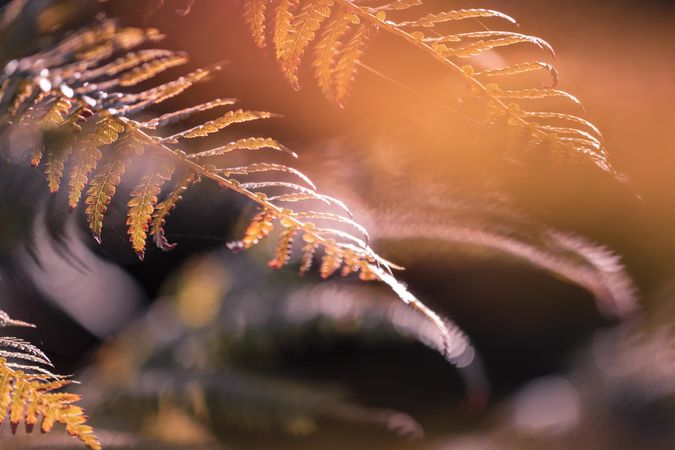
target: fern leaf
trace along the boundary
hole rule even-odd
[[[46,174],[50,192],[55,193],[59,190],[60,184],[64,169],[65,163],[73,149],[69,147],[48,147],[46,150],[45,174]]]
[[[150,233],[157,247],[165,251],[175,248],[176,243],[169,243],[165,236],[164,227],[167,217],[181,199],[186,190],[192,185],[199,182],[199,176],[193,172],[187,172],[168,196],[162,201],[156,205],[155,210],[152,216],[152,221],[150,229]]]
[[[40,121],[40,128],[47,130],[52,129],[63,123],[66,115],[70,110],[72,106],[72,100],[65,97],[56,97],[51,102],[45,114]]]
[[[304,237],[308,235],[303,235],[303,240],[305,243],[303,247],[303,251],[300,269],[300,273],[303,274],[309,271],[313,263],[313,259],[317,249],[319,245],[309,236],[309,242],[306,241]]]
[[[53,367],[53,365],[49,359],[40,349],[29,343],[18,338],[10,337],[2,337],[0,340],[0,352],[0,356],[6,359],[13,358],[22,359],[44,365]],[[14,322],[11,326],[17,326]]]
[[[269,236],[274,228],[273,222],[278,216],[274,210],[269,209],[265,209],[253,217],[246,230],[243,238],[239,241],[228,244],[228,247],[235,249],[247,249],[258,243],[261,240]]]
[[[449,47],[442,43],[433,42],[432,47],[444,57],[470,58],[491,50],[501,47],[511,46],[520,43],[532,43],[534,40],[526,36],[514,34],[509,36],[494,39],[482,40],[477,41],[458,48],[454,47]]]
[[[292,27],[292,31],[288,33],[280,61],[283,72],[289,82],[294,89],[299,89],[298,70],[304,54],[308,46],[316,37],[316,32],[321,26],[324,20],[330,15],[333,4],[333,0],[309,0],[303,7],[293,22]]]
[[[10,118],[14,118],[29,102],[29,101],[33,96],[36,92],[36,87],[34,83],[27,81],[20,82],[16,93],[13,98],[11,103],[8,108],[8,113]]]
[[[229,178],[233,175],[246,175],[256,173],[262,173],[275,171],[287,173],[293,175],[301,180],[311,188],[316,190],[316,187],[312,181],[304,174],[298,170],[281,164],[265,163],[254,163],[246,166],[236,167],[229,167],[218,169],[218,172]]]
[[[404,27],[435,27],[437,24],[452,21],[479,18],[497,18],[505,20],[514,24],[516,23],[515,19],[505,14],[498,11],[487,9],[462,9],[433,14],[429,14],[419,19],[408,21],[400,22],[396,25]]]
[[[133,249],[142,260],[144,257],[148,228],[158,200],[158,196],[164,183],[170,179],[174,169],[174,165],[167,161],[162,161],[159,167],[155,168],[152,172],[144,176],[139,184],[131,193],[131,199],[127,205],[129,209],[127,217],[128,232]]]
[[[319,87],[324,95],[330,99],[335,99],[333,84],[333,77],[337,56],[342,43],[341,39],[350,31],[352,24],[358,23],[358,18],[352,15],[346,13],[343,9],[339,8],[334,14],[326,25],[323,33],[320,39],[315,46],[315,56],[314,65],[316,77]]]
[[[172,51],[160,49],[152,49],[148,50],[143,50],[136,52],[130,52],[109,63],[91,70],[86,70],[79,73],[79,79],[83,81],[88,81],[96,79],[103,76],[109,77],[113,77],[120,73],[139,66],[152,60],[169,57],[176,54]],[[71,70],[62,70],[60,74],[65,77],[73,76],[75,70],[72,75]]]
[[[280,235],[278,246],[273,259],[268,262],[268,267],[275,269],[280,269],[286,265],[289,259],[294,239],[299,230],[297,227],[292,224],[283,230]]]
[[[339,106],[344,106],[351,90],[358,66],[357,65],[365,50],[369,36],[370,31],[370,27],[364,24],[358,27],[351,38],[340,53],[336,65],[334,78],[335,100]]]
[[[230,111],[218,119],[207,122],[184,131],[170,136],[164,139],[165,142],[170,142],[174,143],[182,138],[189,139],[199,137],[204,137],[219,131],[233,124],[274,117],[272,113],[261,111],[247,111],[239,109],[235,111]]]
[[[423,4],[423,0],[395,0],[391,2],[377,7],[372,8],[373,11],[394,11],[405,10],[416,6],[420,6]]]
[[[343,256],[341,252],[326,251],[321,261],[320,274],[321,278],[328,278],[340,268],[342,264],[343,260]]]
[[[286,59],[285,53],[287,48],[286,46],[287,38],[293,28],[291,23],[296,9],[299,3],[299,0],[280,0],[275,12],[274,23],[274,33],[273,40],[275,48],[275,52],[277,61],[281,61]]]
[[[271,138],[243,138],[219,147],[201,152],[188,155],[190,159],[206,157],[220,156],[235,150],[251,150],[270,149],[280,151],[289,154],[294,157],[298,156],[282,144]]]
[[[467,70],[473,71],[477,76],[494,77],[498,77],[516,75],[543,70],[547,71],[551,77],[551,87],[555,87],[558,83],[558,73],[554,66],[548,63],[542,62],[528,62],[524,63],[520,63],[505,67],[502,68],[488,69],[478,72],[474,72],[473,68]],[[467,69],[463,68],[466,72]]]
[[[369,235],[366,229],[361,225],[349,218],[337,214],[324,212],[310,211],[294,213],[294,216],[302,219],[319,220],[324,220],[343,224],[351,226],[364,236],[366,243],[369,239]]]
[[[77,207],[83,190],[88,182],[88,176],[96,167],[98,160],[103,156],[99,148],[114,143],[124,131],[124,126],[116,120],[110,117],[104,117],[96,124],[95,128],[87,137],[86,141],[82,144],[71,172],[69,183],[70,188],[68,200],[70,208],[73,209]]]
[[[260,48],[264,48],[267,46],[265,26],[265,13],[269,4],[269,0],[252,0],[244,4],[244,19],[247,24],[254,39],[255,44]]]
[[[488,85],[488,88],[496,98],[505,99],[516,99],[520,100],[525,99],[541,99],[559,97],[569,100],[580,107],[582,107],[581,102],[573,95],[561,90],[555,89],[533,89],[511,90],[503,90],[496,85]]]
[[[109,38],[104,40],[99,44],[88,47],[77,53],[76,59],[89,61],[93,63],[109,58],[117,51],[130,49],[138,46],[148,41],[156,41],[160,40],[164,37],[155,29],[123,28],[118,30]]]
[[[16,338],[0,338],[0,347],[13,349],[10,351],[0,350],[0,425],[9,419],[12,433],[16,432],[19,424],[23,421],[29,434],[42,416],[41,432],[49,432],[55,423],[62,423],[70,435],[78,439],[92,450],[101,450],[101,445],[95,435],[92,427],[86,424],[87,419],[82,408],[73,404],[80,400],[80,396],[64,392],[54,392],[72,383],[72,381],[63,376],[55,375],[39,365],[52,365],[48,358],[40,350],[28,343]],[[0,311],[0,326],[14,325],[25,326],[30,324],[10,319],[4,311]],[[29,365],[10,362],[14,360],[27,361],[36,365]]]
[[[488,30],[486,31],[471,32],[423,38],[423,41],[432,45],[439,44],[461,42],[467,40],[478,39],[479,41],[473,44],[479,47],[485,47],[485,50],[520,43],[527,43],[535,45],[541,49],[547,51],[551,57],[555,57],[555,52],[551,45],[546,41],[540,38],[519,33],[507,31],[496,31]],[[494,41],[494,45],[489,44]]]
[[[135,85],[152,78],[158,74],[170,68],[178,66],[186,63],[188,58],[184,55],[173,55],[161,58],[158,58],[139,66],[128,72],[125,72],[119,79],[119,84],[126,87]]]
[[[177,79],[139,93],[124,95],[118,98],[110,105],[115,113],[130,115],[136,114],[149,106],[161,103],[182,93],[196,83],[203,80],[212,73],[220,69],[217,65],[210,68],[203,69],[199,69]]]
[[[583,127],[593,132],[597,136],[602,136],[602,134],[596,126],[589,121],[581,117],[570,114],[550,112],[531,112],[526,111],[522,113],[526,118],[542,120],[549,120],[561,122],[571,123],[575,125]]]
[[[302,201],[321,200],[314,195],[308,193],[304,193],[300,192],[298,193],[295,192],[291,193],[287,193],[275,196],[268,197],[269,202],[287,202],[291,203],[298,202]]]
[[[256,191],[260,189],[271,188],[284,188],[297,191],[301,194],[303,194],[331,206],[335,206],[345,211],[350,215],[352,214],[348,207],[341,201],[332,197],[317,192],[311,189],[293,183],[278,181],[267,181],[263,182],[240,183],[242,184],[240,186],[248,190]]]
[[[169,125],[182,120],[196,113],[202,112],[222,106],[228,106],[237,102],[233,99],[217,99],[205,103],[164,114],[160,116],[139,124],[140,128],[153,129]]]
[[[125,133],[120,140],[115,152],[111,155],[111,159],[101,169],[96,175],[91,182],[86,196],[85,203],[87,206],[85,212],[90,230],[96,241],[100,244],[104,217],[108,207],[114,195],[123,175],[127,168],[130,159],[133,153],[138,153],[142,152],[142,147],[138,147]]]
[[[4,311],[0,309],[0,328],[10,326],[35,328],[35,325],[30,323],[17,320],[13,319]],[[15,339],[13,338],[5,338],[8,339]]]

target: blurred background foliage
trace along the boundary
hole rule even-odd
[[[265,266],[272,249],[263,246],[243,255],[231,255],[222,242],[238,237],[254,209],[212,185],[199,185],[174,212],[166,233],[179,246],[171,252],[150,251],[142,264],[126,246],[123,199],[111,205],[111,222],[99,247],[83,231],[81,210],[68,214],[64,195],[49,195],[35,169],[0,165],[0,309],[39,325],[21,336],[46,349],[60,372],[76,372],[89,414],[108,448],[376,449],[671,449],[675,443],[674,259],[673,171],[675,167],[673,89],[675,61],[669,57],[674,38],[675,7],[668,1],[585,2],[581,1],[459,1],[460,7],[490,7],[517,17],[524,32],[543,37],[555,46],[562,85],[584,100],[589,118],[603,130],[616,168],[631,180],[623,185],[591,167],[552,165],[538,158],[503,154],[501,134],[476,127],[454,108],[463,87],[415,53],[382,35],[365,63],[396,78],[396,84],[366,71],[359,79],[351,102],[342,111],[326,103],[311,80],[308,66],[302,91],[289,90],[272,60],[253,48],[235,2],[197,0],[188,15],[177,14],[187,1],[132,1],[36,0],[1,40],[4,59],[42,43],[33,36],[74,27],[103,14],[127,24],[154,26],[168,34],[163,46],[187,51],[195,68],[223,59],[230,62],[214,82],[197,87],[166,108],[183,107],[218,96],[236,96],[244,106],[282,113],[284,118],[249,128],[278,138],[301,155],[298,165],[324,192],[347,201],[375,238],[375,249],[408,269],[400,275],[426,302],[458,322],[475,342],[486,372],[459,372],[422,344],[426,336],[418,318],[377,286],[351,284],[348,280],[321,282],[315,274],[299,278],[292,267],[275,273]],[[570,236],[583,236],[620,254],[635,283],[642,311],[623,324],[603,317],[593,300],[603,286],[579,281],[608,275],[578,262],[576,253],[561,253],[549,240],[553,229]],[[66,435],[6,438],[6,429],[0,433],[1,448],[60,448],[73,444]],[[479,231],[531,246],[521,255],[486,243]],[[536,248],[560,263],[552,268],[532,263]],[[487,394],[491,397],[482,410],[474,402]],[[558,277],[561,267],[574,268]]]

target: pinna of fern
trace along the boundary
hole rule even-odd
[[[56,391],[74,382],[67,377],[50,372],[53,366],[50,360],[41,350],[29,343],[17,338],[9,337],[0,337],[0,424],[9,421],[13,433],[15,433],[20,423],[24,422],[26,431],[30,433],[40,420],[40,430],[44,433],[51,431],[56,423],[64,425],[68,433],[93,450],[101,450],[101,445],[95,435],[92,427],[86,424],[87,419],[82,408],[74,404],[81,399],[77,394]],[[0,327],[10,326],[35,327],[31,324],[12,319],[4,311],[0,311]]]
[[[539,58],[522,60],[499,67],[486,67],[481,57],[496,49],[530,45],[554,58],[553,48],[544,39],[511,31],[488,29],[482,21],[516,25],[516,20],[501,12],[488,9],[456,9],[439,12],[427,13],[427,1],[417,0],[244,0],[244,18],[258,47],[271,47],[284,76],[294,89],[299,89],[299,69],[309,50],[313,50],[312,63],[319,88],[328,99],[342,107],[347,100],[371,38],[380,30],[405,41],[435,60],[469,87],[469,102],[480,102],[483,113],[481,119],[486,125],[500,123],[508,125],[511,152],[550,152],[553,157],[570,160],[587,158],[603,170],[617,176],[609,162],[602,135],[597,127],[577,113],[571,113],[564,109],[549,111],[545,107],[551,100],[571,103],[572,108],[583,109],[578,99],[568,92],[556,88],[559,75],[552,64]],[[528,78],[539,71],[551,80],[543,85],[530,86]],[[476,30],[460,31],[458,26],[475,22]],[[509,88],[509,84],[520,80],[527,82],[527,87]],[[529,108],[541,103],[540,110]]]
[[[28,159],[32,165],[43,167],[51,191],[55,192],[67,183],[69,207],[76,209],[83,197],[88,225],[95,239],[100,241],[106,212],[128,167],[138,161],[148,167],[137,182],[128,202],[127,225],[132,248],[143,259],[149,236],[162,251],[174,246],[165,238],[164,227],[168,216],[186,190],[205,178],[258,204],[261,211],[253,218],[242,240],[230,245],[234,248],[248,249],[280,227],[280,243],[270,266],[279,269],[287,264],[295,237],[304,241],[301,271],[309,270],[316,252],[322,251],[320,273],[325,279],[337,271],[342,275],[357,273],[362,280],[380,280],[386,284],[406,303],[421,312],[434,323],[442,336],[444,355],[453,363],[469,364],[473,351],[464,334],[416,299],[392,274],[395,265],[381,258],[370,248],[366,231],[354,221],[349,210],[341,201],[317,192],[312,182],[299,171],[281,164],[263,162],[234,167],[219,164],[230,152],[272,150],[296,156],[275,139],[264,137],[243,137],[212,149],[189,154],[184,151],[186,141],[210,135],[239,123],[275,117],[269,112],[231,109],[211,120],[178,132],[169,132],[167,128],[194,114],[233,106],[234,99],[220,99],[145,119],[139,115],[152,106],[174,97],[218,70],[218,66],[199,69],[175,79],[141,91],[130,89],[170,68],[187,62],[184,54],[158,49],[132,50],[136,47],[162,39],[155,29],[122,28],[110,20],[67,36],[52,47],[30,56],[8,62],[0,79],[5,158]],[[271,178],[271,174],[281,174],[299,181]],[[316,210],[317,203],[331,210]],[[250,175],[266,177],[247,181]]]

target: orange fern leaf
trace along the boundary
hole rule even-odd
[[[124,127],[120,122],[109,117],[104,117],[95,124],[95,130],[88,134],[85,142],[81,143],[75,164],[72,169],[69,182],[70,189],[69,196],[69,205],[72,210],[77,207],[82,192],[88,181],[88,176],[96,167],[98,161],[102,156],[100,148],[113,143],[119,138],[120,134],[124,131]]]
[[[81,399],[79,395],[56,391],[72,383],[68,378],[52,373],[43,367],[52,367],[52,364],[44,353],[32,345],[19,339],[7,337],[0,337],[0,425],[8,419],[13,434],[21,422],[25,423],[26,432],[30,433],[41,417],[42,421],[40,428],[43,433],[50,432],[55,423],[63,424],[70,435],[78,439],[92,450],[101,450],[101,445],[95,435],[92,427],[86,424],[87,419],[82,408],[73,404]],[[11,319],[4,311],[0,311],[0,327],[10,326],[35,327],[31,324]]]
[[[249,28],[254,39],[255,44],[260,48],[265,48],[267,45],[265,27],[265,12],[270,0],[254,0],[244,4],[244,18]]]
[[[286,59],[285,55],[287,38],[292,29],[292,23],[293,15],[299,3],[299,0],[279,0],[275,13],[274,22],[274,34],[273,39],[275,50],[276,59],[279,61]]]
[[[283,51],[279,60],[284,74],[291,85],[295,90],[299,89],[298,70],[304,54],[311,41],[315,40],[315,34],[325,19],[330,15],[333,4],[333,0],[311,0],[303,6],[303,7],[292,23],[291,29],[283,45]]]
[[[161,202],[156,205],[155,210],[152,216],[152,222],[150,232],[157,247],[163,250],[167,251],[175,248],[176,244],[169,243],[165,236],[164,227],[167,217],[181,199],[186,190],[192,185],[199,181],[199,176],[193,172],[187,172],[168,196]]]
[[[162,161],[159,167],[152,172],[144,176],[139,185],[131,192],[131,199],[128,203],[129,210],[127,216],[128,234],[129,234],[133,249],[142,260],[144,255],[149,225],[157,203],[161,188],[171,177],[174,170],[174,165],[167,161]]]

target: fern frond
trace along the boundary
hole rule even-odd
[[[266,9],[269,3],[269,0],[254,0],[244,4],[244,18],[250,30],[256,44],[259,48],[263,48],[267,46],[266,32],[265,28],[265,15]]]
[[[231,99],[217,99],[205,103],[164,114],[160,116],[139,124],[140,128],[154,129],[172,124],[182,120],[196,113],[202,112],[222,106],[229,106],[235,104],[237,100]]]
[[[433,209],[422,203],[387,206],[374,216],[375,223],[383,224],[373,231],[373,239],[390,241],[407,240],[419,235],[421,229],[429,243],[429,248],[418,249],[428,258],[428,252],[445,245],[461,248],[479,248],[481,256],[487,252],[527,264],[531,267],[548,273],[557,279],[566,281],[587,290],[595,298],[598,309],[609,317],[624,319],[635,313],[639,309],[636,287],[630,274],[618,256],[603,246],[579,236],[560,231],[532,220],[515,209],[513,205],[492,201],[481,195],[478,204],[461,202],[433,203]],[[428,198],[453,198],[451,193],[441,191]]]
[[[89,227],[96,241],[100,244],[103,225],[103,220],[108,207],[110,203],[134,153],[140,153],[142,153],[142,148],[137,147],[135,152],[134,151],[134,143],[129,139],[126,133],[118,143],[116,151],[112,153],[110,160],[107,163],[98,173],[91,182],[86,196],[85,203],[87,206],[85,211],[87,218]]]
[[[159,166],[151,172],[143,176],[140,183],[131,193],[131,199],[127,205],[129,208],[127,216],[128,233],[130,237],[133,249],[142,260],[144,256],[148,229],[162,186],[171,179],[175,166],[167,160],[161,162]]]
[[[0,425],[8,419],[14,434],[22,421],[25,425],[26,431],[30,433],[41,417],[42,419],[40,430],[44,433],[51,431],[56,423],[64,424],[67,432],[92,450],[101,450],[101,445],[95,435],[92,427],[86,424],[87,418],[82,408],[74,404],[81,399],[79,395],[56,391],[72,383],[67,377],[53,374],[42,366],[52,367],[52,363],[43,352],[34,346],[20,339],[3,336],[0,340]],[[4,311],[0,311],[0,327],[9,326],[32,326],[34,325],[11,319]]]
[[[273,171],[288,173],[298,178],[313,189],[317,189],[312,181],[304,174],[298,170],[281,164],[265,163],[254,163],[246,166],[236,167],[226,167],[218,170],[218,172],[228,177],[235,175],[247,175],[256,173],[260,173],[275,172]]]
[[[271,149],[287,153],[297,158],[296,154],[279,142],[271,138],[243,138],[219,147],[201,152],[188,155],[190,159],[215,156],[220,156],[236,150],[252,150]]]
[[[192,185],[199,182],[199,176],[193,172],[187,172],[163,201],[156,205],[152,218],[150,233],[157,247],[165,251],[175,248],[176,244],[169,243],[165,236],[164,227],[167,217],[181,199],[186,190]]]
[[[279,0],[274,15],[274,31],[273,40],[275,48],[275,54],[278,61],[286,59],[285,53],[287,49],[286,44],[288,35],[292,30],[292,26],[291,22],[294,16],[295,10],[298,6],[300,0]]]
[[[365,24],[359,26],[338,56],[335,68],[333,84],[334,82],[335,100],[338,105],[343,106],[348,98],[358,66],[358,62],[365,51],[371,28]]]
[[[300,229],[292,225],[289,227],[284,229],[280,234],[279,242],[273,259],[268,264],[270,268],[276,269],[280,269],[287,264],[291,254],[293,242]]]
[[[498,77],[516,75],[543,70],[547,71],[551,77],[551,88],[555,87],[558,83],[558,73],[554,66],[548,63],[536,61],[538,62],[530,62],[520,63],[500,68],[488,69],[475,73],[479,76],[486,77]],[[466,69],[469,71],[473,71],[472,67]]]
[[[272,113],[261,111],[247,111],[239,109],[235,111],[230,111],[221,117],[216,119],[164,138],[164,141],[174,143],[183,138],[188,139],[207,136],[228,127],[233,124],[274,117]]]
[[[279,60],[284,74],[291,85],[295,89],[299,89],[298,70],[304,54],[309,45],[316,37],[315,33],[321,26],[324,20],[330,15],[334,0],[309,0],[294,19],[291,25],[291,32],[287,34]]]
[[[289,260],[292,237],[300,234],[305,244],[303,270],[310,268],[308,260],[318,250],[322,250],[322,276],[326,277],[342,267],[344,276],[356,271],[362,280],[380,279],[401,295],[403,300],[428,315],[446,343],[446,355],[453,363],[453,341],[448,326],[411,294],[390,273],[398,267],[378,256],[369,246],[365,230],[353,220],[348,208],[341,201],[317,192],[313,183],[302,173],[283,164],[253,163],[236,168],[203,162],[237,150],[270,149],[296,155],[272,138],[245,137],[216,148],[189,155],[180,147],[184,140],[205,137],[239,123],[276,117],[268,112],[237,109],[183,131],[166,135],[166,127],[190,115],[233,104],[233,99],[220,99],[139,122],[134,117],[142,111],[179,94],[219,69],[218,65],[196,71],[140,92],[117,91],[126,85],[152,78],[165,68],[168,61],[183,62],[183,56],[155,50],[130,53],[108,62],[115,54],[114,49],[126,50],[160,36],[156,31],[117,27],[113,22],[106,22],[99,27],[75,33],[51,49],[11,63],[3,78],[15,88],[4,90],[0,103],[10,104],[23,95],[15,87],[31,82],[39,94],[20,101],[29,104],[17,109],[17,122],[43,136],[45,147],[44,164],[52,192],[58,189],[66,160],[71,166],[69,204],[74,208],[86,189],[86,216],[94,238],[99,241],[107,209],[128,166],[141,155],[146,165],[128,201],[127,223],[132,249],[143,259],[149,233],[160,250],[174,247],[165,238],[163,229],[167,217],[187,187],[206,178],[258,204],[262,210],[251,222],[242,240],[231,244],[232,248],[247,249],[271,234],[278,224],[282,226],[281,241],[271,266],[281,268]],[[284,42],[289,42],[289,74],[295,73],[295,65],[329,11],[333,1],[318,0],[304,6],[304,17],[294,17]],[[354,50],[359,51],[365,30],[358,30],[337,58],[336,65],[345,80],[351,79],[355,63]],[[279,205],[303,200],[320,202],[341,212],[318,210],[305,207],[294,211]],[[267,178],[272,174],[297,177],[302,184]],[[336,81],[336,92],[346,93],[347,81]],[[253,175],[266,176],[262,181],[243,181],[239,178]],[[296,2],[286,2],[283,14],[290,14]],[[44,110],[43,121],[25,119]],[[333,223],[337,229],[318,226],[323,220]],[[76,77],[72,67],[87,68]],[[171,180],[176,169],[183,175],[177,180]],[[169,194],[161,197],[164,186]],[[304,38],[293,33],[305,33]]]
[[[498,11],[486,9],[464,9],[460,10],[455,10],[439,13],[435,13],[429,14],[416,20],[400,22],[396,25],[404,27],[424,27],[431,28],[441,23],[468,19],[481,18],[499,18],[515,24],[516,20],[509,16]]]
[[[310,270],[313,263],[314,256],[318,247],[317,243],[310,239],[310,241],[305,243],[302,250],[302,260],[299,271],[300,271],[300,274],[304,274]]]
[[[336,59],[343,44],[342,39],[351,29],[352,24],[358,23],[358,18],[352,15],[345,13],[344,9],[339,8],[333,15],[324,28],[323,34],[315,47],[314,69],[319,87],[324,95],[328,98],[332,98],[335,96],[333,86],[333,78],[335,69]]]
[[[130,71],[124,73],[119,79],[119,84],[126,87],[135,85],[152,78],[158,74],[173,67],[185,64],[188,60],[185,55],[172,55],[155,59],[140,66],[137,66]]]
[[[45,174],[47,178],[49,189],[51,193],[56,193],[59,189],[64,169],[65,163],[71,153],[72,149],[68,147],[60,147],[56,148],[47,148],[45,167]],[[34,155],[34,159],[38,157]]]
[[[102,156],[100,149],[102,147],[114,143],[124,131],[124,126],[110,117],[104,117],[95,124],[94,129],[86,134],[86,139],[78,145],[79,151],[74,165],[71,171],[69,183],[70,190],[68,198],[70,208],[73,209],[77,207],[83,190],[88,181],[89,174],[96,168],[98,161]]]
[[[461,9],[429,13],[423,0],[368,1],[332,0],[303,2],[300,12],[296,11],[297,1],[281,0],[269,0],[270,6],[275,4],[275,19],[272,23],[279,66],[293,88],[298,89],[298,71],[306,49],[310,47],[314,49],[313,65],[319,88],[327,98],[342,107],[347,99],[369,36],[376,30],[390,34],[406,42],[440,63],[450,72],[469,86],[467,97],[472,101],[481,101],[485,116],[478,119],[487,125],[500,124],[509,127],[531,129],[534,136],[523,148],[511,147],[508,151],[548,150],[552,158],[561,157],[569,161],[589,159],[603,170],[618,176],[611,166],[603,144],[599,148],[560,136],[555,131],[540,127],[536,115],[530,115],[526,108],[520,106],[521,101],[533,103],[553,98],[564,98],[581,105],[574,95],[557,89],[558,73],[551,63],[535,60],[517,61],[505,67],[484,67],[486,61],[475,59],[489,51],[526,44],[530,44],[554,57],[554,49],[544,39],[508,30],[481,29],[459,33],[447,32],[456,22],[477,19],[510,25],[516,24],[515,19],[499,11],[479,8]],[[551,78],[550,87],[527,86],[521,89],[508,89],[502,84],[515,76],[537,71],[547,71]],[[256,0],[245,0],[247,12],[256,7]],[[389,19],[386,14],[403,14],[404,20]],[[258,21],[266,22],[267,8],[256,11],[265,16]],[[253,32],[254,39],[260,40],[259,29]],[[566,114],[562,112],[551,111],[543,114]],[[585,129],[588,124],[576,122]],[[468,58],[473,64],[465,64]]]
[[[136,52],[130,52],[123,56],[118,58],[111,62],[91,70],[86,70],[78,75],[80,79],[86,81],[94,80],[103,76],[108,77],[112,77],[127,70],[137,68],[142,64],[161,58],[167,58],[176,54],[172,51],[160,49],[152,49],[148,50],[143,50]],[[76,66],[71,68],[69,67],[59,70],[61,75],[68,78],[73,76],[77,71],[77,69],[82,70],[80,66]]]

